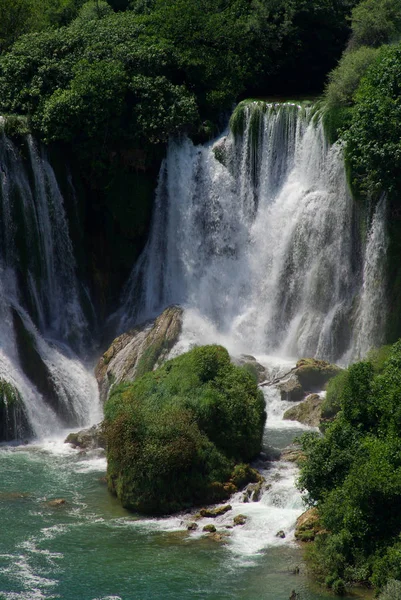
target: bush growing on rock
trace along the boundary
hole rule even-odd
[[[156,371],[145,375],[130,384],[123,384],[113,390],[105,407],[105,430],[108,447],[108,488],[115,493],[125,507],[137,511],[152,514],[170,513],[190,506],[220,501],[229,496],[235,488],[230,479],[236,464],[249,461],[260,452],[265,417],[264,400],[252,376],[245,370],[231,364],[227,351],[220,346],[207,346],[197,348],[168,362]]]

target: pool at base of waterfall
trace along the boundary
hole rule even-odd
[[[185,600],[194,598],[216,600],[287,600],[294,589],[301,600],[320,600],[333,597],[308,580],[301,550],[294,541],[293,532],[296,518],[304,509],[300,495],[294,484],[298,472],[293,464],[280,461],[262,463],[262,471],[268,485],[259,502],[244,503],[241,493],[236,495],[230,501],[232,509],[216,519],[201,519],[196,531],[186,530],[196,511],[159,519],[143,518],[126,512],[108,492],[104,479],[107,459],[96,451],[84,452],[72,449],[61,437],[26,446],[0,446],[1,487],[0,492],[0,600]],[[266,394],[268,419],[265,438],[271,446],[284,447],[304,430],[295,424],[279,421],[287,402],[281,402],[271,388]],[[202,532],[203,526],[212,522],[223,536],[224,542]],[[244,525],[233,526],[233,518],[241,513],[247,517]],[[285,531],[286,538],[275,537],[279,530]]]

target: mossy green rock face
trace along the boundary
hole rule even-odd
[[[21,395],[15,386],[3,379],[0,379],[0,441],[10,441],[16,439],[22,439],[30,435],[30,430],[26,413]]]
[[[311,394],[306,399],[306,400],[287,410],[284,414],[283,419],[288,420],[297,421],[303,424],[314,427],[318,427],[320,424],[322,413],[322,407],[323,399],[317,394]]]
[[[181,307],[171,306],[164,310],[162,314],[153,321],[142,324],[121,335],[114,340],[109,348],[103,355],[96,366],[95,373],[98,382],[101,400],[105,402],[112,384],[132,381],[159,366],[165,361],[170,351],[177,341],[181,332],[183,311]]]
[[[298,541],[305,542],[309,542],[314,540],[316,536],[322,531],[322,527],[319,521],[319,516],[316,508],[311,508],[304,513],[298,518],[296,522],[295,537]]]
[[[70,443],[73,447],[77,448],[86,449],[95,449],[100,448],[104,449],[106,443],[102,429],[101,423],[75,433],[70,433],[65,440],[65,443]]]
[[[325,361],[311,358],[305,358],[298,361],[296,366],[295,373],[301,386],[305,392],[318,392],[322,390],[329,380],[337,375],[342,369],[336,365],[331,364]]]
[[[247,371],[231,364],[228,352],[220,346],[206,346],[197,348],[166,363],[156,371],[150,372],[130,383],[113,388],[105,407],[105,430],[107,445],[109,489],[120,499],[124,507],[139,512],[150,514],[166,514],[194,506],[220,502],[236,489],[231,478],[236,464],[248,462],[260,452],[266,415],[263,396],[254,379]]]

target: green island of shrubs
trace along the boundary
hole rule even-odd
[[[303,434],[302,447],[306,459],[302,466],[299,487],[307,491],[310,505],[317,507],[322,530],[306,551],[310,565],[316,577],[337,593],[344,593],[346,585],[361,583],[383,590],[382,598],[388,598],[389,591],[401,586],[401,353],[401,341],[369,354],[366,360],[352,365],[330,381],[323,412],[329,417],[334,417],[331,423],[326,424],[324,437],[314,433]],[[391,600],[401,597],[396,593]]]
[[[104,428],[108,446],[108,469],[107,476],[109,489],[119,498],[123,506],[134,511],[150,514],[167,514],[194,506],[222,501],[238,489],[257,478],[257,473],[246,464],[260,452],[266,415],[263,394],[257,387],[254,377],[244,369],[231,364],[228,352],[222,346],[205,346],[196,348],[167,362],[160,368],[139,378],[132,383],[121,384],[113,390],[106,404]]]

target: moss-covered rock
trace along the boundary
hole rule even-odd
[[[305,392],[318,392],[322,390],[330,379],[336,376],[342,369],[336,365],[331,364],[325,361],[312,358],[303,358],[297,362],[295,372],[299,382]]]
[[[243,525],[245,524],[247,520],[247,516],[242,514],[240,514],[233,518],[234,527],[235,526]]]
[[[248,372],[232,364],[226,350],[219,345],[197,348],[168,362],[157,370],[147,374],[130,384],[123,384],[113,389],[105,407],[105,429],[108,452],[108,484],[111,491],[116,494],[126,508],[150,514],[165,514],[198,505],[218,503],[227,498],[236,488],[232,478],[235,465],[249,461],[260,452],[265,418],[264,399],[254,380]],[[241,472],[248,469],[241,467]]]
[[[95,373],[98,382],[101,400],[105,402],[112,385],[124,382],[132,381],[159,366],[165,361],[170,351],[178,340],[182,326],[182,308],[174,305],[164,310],[162,314],[153,321],[144,323],[117,337],[103,355],[96,366]]]
[[[303,424],[313,427],[317,427],[319,426],[322,414],[322,407],[323,399],[317,394],[311,394],[303,401],[297,405],[287,410],[284,414],[283,419],[288,420],[297,421]]]
[[[238,357],[232,357],[232,362],[238,366],[241,366],[248,370],[255,378],[258,383],[262,383],[266,380],[268,376],[267,369],[261,364],[256,360],[256,358],[250,355],[245,355],[243,354]]]
[[[322,532],[322,527],[319,520],[319,516],[316,508],[311,508],[305,512],[297,519],[296,523],[295,534],[295,538],[299,541],[304,542],[308,542],[313,541],[318,534]]]
[[[300,446],[294,443],[287,447],[282,451],[280,456],[281,460],[288,462],[292,462],[299,465],[305,461],[306,457],[302,450]]]
[[[229,511],[233,509],[231,505],[225,505],[223,506],[219,506],[215,508],[204,508],[199,511],[199,515],[204,518],[215,518],[223,515]]]
[[[74,448],[89,449],[93,449],[100,448],[105,449],[106,445],[105,437],[103,433],[101,424],[98,424],[86,429],[84,429],[78,432],[70,433],[65,440],[65,443],[70,443]]]

